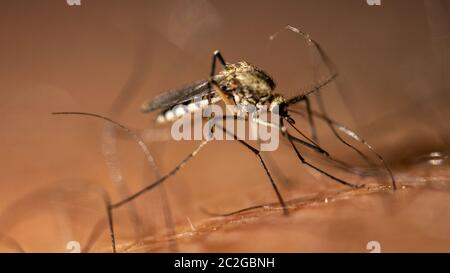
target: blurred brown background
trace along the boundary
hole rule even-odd
[[[146,116],[139,111],[141,103],[164,91],[208,76],[213,50],[220,49],[228,62],[246,60],[261,67],[274,76],[280,90],[300,89],[312,83],[306,47],[298,37],[287,33],[270,44],[268,37],[289,23],[311,34],[329,54],[339,71],[339,89],[334,86],[324,89],[322,93],[331,116],[352,128],[366,138],[394,166],[401,167],[412,158],[434,151],[446,151],[449,138],[449,78],[449,22],[447,1],[411,0],[381,1],[381,6],[369,6],[365,0],[333,1],[329,0],[299,1],[210,1],[203,0],[141,1],[81,0],[81,6],[69,6],[64,0],[38,1],[0,1],[0,123],[0,163],[1,169],[0,192],[0,232],[17,239],[27,251],[65,251],[65,242],[72,240],[85,241],[96,220],[104,216],[102,201],[91,187],[104,187],[116,201],[120,197],[112,185],[109,171],[102,153],[102,122],[90,118],[50,116],[52,111],[86,111],[110,116],[134,129],[157,128],[153,123],[154,114]],[[208,145],[179,175],[168,182],[167,187],[177,226],[188,226],[187,217],[194,222],[205,218],[199,208],[222,212],[276,200],[252,154],[231,141]],[[287,199],[309,191],[325,190],[335,184],[305,170],[286,146],[272,156],[278,167],[276,173]],[[122,172],[132,192],[155,179],[146,168],[141,151],[130,141],[118,140],[118,152]],[[147,143],[163,173],[169,170],[195,147],[195,142],[154,141]],[[145,234],[164,228],[159,196],[155,191],[136,202]],[[125,208],[117,213],[119,239],[134,238]],[[330,133],[324,132],[321,141],[342,158],[353,158],[352,152],[337,144]],[[324,247],[322,242],[310,248],[278,247],[274,250],[312,250],[345,251],[345,248]],[[271,250],[268,242],[266,248],[235,248],[225,246],[217,250]],[[108,248],[108,238],[105,232],[99,245]]]

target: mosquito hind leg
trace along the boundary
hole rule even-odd
[[[160,185],[170,177],[174,175],[192,158],[209,142],[204,140],[197,148],[177,165],[172,171],[165,175],[160,176],[158,172],[158,177],[155,182],[145,187],[139,191],[127,197],[116,203],[111,203],[109,196],[105,196],[104,198],[107,210],[108,221],[110,233],[112,244],[113,252],[116,252],[115,235],[114,231],[113,218],[113,211],[114,209],[126,204],[133,200],[142,194]],[[92,113],[80,112],[53,112],[52,115],[80,115],[93,117],[105,120],[111,123],[120,128],[129,134],[141,148],[145,155],[148,163],[154,169],[156,166],[147,146],[144,142],[141,137],[140,137],[128,128],[121,124],[115,121],[104,116]],[[166,192],[161,192],[164,194]]]
[[[112,213],[114,209],[116,209],[130,202],[143,194],[150,191],[163,183],[169,178],[175,175],[178,171],[184,167],[187,162],[197,155],[197,153],[210,141],[203,141],[197,148],[186,157],[168,173],[162,176],[154,182],[145,187],[133,194],[115,203],[109,204],[107,205],[108,213],[108,218],[111,237],[113,246],[113,250],[115,251],[115,241],[113,221]]]

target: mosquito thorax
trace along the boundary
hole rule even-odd
[[[270,98],[276,85],[273,80],[266,72],[244,61],[240,62],[226,65],[224,70],[217,75],[218,83],[222,89],[233,97],[236,103],[258,105],[256,104],[267,102]]]
[[[272,112],[275,111],[281,114],[286,111],[285,108],[286,100],[282,95],[274,93],[275,85],[276,87],[274,80],[264,71],[244,61],[226,65],[225,69],[218,74],[218,83],[222,89],[233,97],[235,103],[244,106],[252,105],[257,107],[255,109],[262,109],[264,108]]]

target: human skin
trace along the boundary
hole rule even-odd
[[[55,111],[86,111],[107,115],[140,132],[170,131],[170,127],[156,127],[153,122],[155,116],[139,113],[141,104],[164,91],[208,76],[213,51],[219,48],[228,62],[246,60],[265,69],[278,83],[276,91],[297,90],[314,83],[306,47],[296,36],[282,36],[272,44],[267,37],[289,23],[310,33],[328,53],[340,72],[335,84],[321,91],[331,117],[359,133],[384,157],[396,176],[399,186],[396,192],[388,188],[390,182],[380,165],[380,176],[363,178],[328,169],[332,174],[344,176],[353,183],[370,185],[369,189],[350,190],[302,165],[286,144],[273,154],[264,154],[283,195],[290,205],[289,216],[283,216],[276,203],[276,198],[254,155],[232,141],[211,143],[177,174],[165,184],[173,217],[175,235],[169,236],[158,191],[148,193],[114,213],[118,251],[170,251],[168,241],[175,241],[177,250],[186,251],[346,251],[367,252],[367,242],[378,241],[382,251],[449,251],[448,163],[433,165],[421,157],[432,152],[445,152],[448,146],[448,90],[439,75],[446,75],[449,57],[438,54],[448,52],[448,38],[430,27],[442,26],[431,19],[422,0],[395,1],[379,7],[366,5],[362,0],[349,1],[344,5],[337,1],[244,1],[237,10],[233,1],[196,1],[173,1],[136,1],[132,4],[124,1],[83,1],[81,6],[68,6],[62,1],[1,1],[0,6],[2,25],[0,32],[6,42],[0,44],[0,123],[2,127],[0,135],[0,251],[65,252],[68,241],[78,241],[84,250],[97,222],[104,223],[106,215],[101,193],[106,191],[114,202],[123,198],[104,156],[104,123],[98,120],[76,117],[56,117],[49,114]],[[129,194],[156,180],[137,145],[119,135],[117,154]],[[148,145],[162,173],[170,171],[198,143],[148,140]],[[337,158],[359,165],[361,161],[321,124],[319,142]],[[100,235],[89,251],[112,251],[107,227],[101,224]],[[226,217],[211,216],[204,212],[225,213],[261,204],[270,204],[273,209],[257,209]],[[309,126],[298,117],[296,125],[308,134]]]
[[[312,195],[288,202],[289,216],[283,216],[278,204],[270,204],[262,208],[256,208],[230,216],[217,216],[189,225],[172,236],[148,237],[139,243],[128,242],[120,245],[119,250],[129,252],[142,252],[167,251],[168,241],[173,240],[176,244],[178,250],[184,252],[361,252],[448,252],[450,248],[450,238],[448,231],[450,227],[449,216],[450,206],[449,177],[445,171],[439,175],[432,174],[428,177],[411,176],[404,172],[405,177],[399,181],[400,188],[395,192],[389,187],[378,184],[369,184],[366,188],[354,190],[342,190]]]

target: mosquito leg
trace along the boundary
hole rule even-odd
[[[119,195],[123,197],[127,196],[131,193],[127,184],[126,177],[123,176],[122,173],[120,160],[117,155],[118,154],[115,135],[117,130],[112,124],[107,124],[104,128],[103,133],[102,148],[102,152],[105,159],[105,162],[108,168],[110,178]],[[139,214],[137,210],[137,207],[133,205],[128,207],[128,211],[127,215],[130,220],[132,226],[134,231],[135,236],[138,238],[142,236],[144,231],[144,226]]]
[[[226,63],[222,55],[219,50],[216,50],[213,54],[211,69],[210,73],[210,77],[213,77],[215,75],[216,69],[216,63],[218,59],[222,65],[225,66],[226,64]]]
[[[314,80],[318,83],[315,87],[308,90],[303,91],[299,95],[289,99],[287,102],[288,106],[294,104],[304,99],[303,97],[309,94],[317,91],[321,88],[329,84],[337,75],[336,69],[333,66],[328,57],[318,43],[307,33],[301,30],[290,25],[287,25],[274,34],[269,37],[272,42],[278,36],[282,33],[288,31],[292,32],[301,36],[302,40],[306,41],[307,45],[310,50],[310,60],[313,66],[315,66],[313,71],[314,73]],[[320,81],[317,81],[317,69],[315,59],[318,58],[313,55],[319,55],[326,65],[327,71],[328,76]]]
[[[82,252],[84,253],[88,253],[96,242],[106,227],[106,220],[108,219],[102,218],[95,225],[83,246]],[[108,201],[105,200],[106,208],[108,208]]]
[[[374,150],[372,146],[367,143],[367,141],[366,141],[353,131],[349,129],[335,121],[329,118],[323,114],[315,112],[313,112],[313,115],[323,120],[324,120],[328,121],[331,125],[350,137],[359,142],[365,145],[368,149],[372,151],[379,160],[386,170],[390,177],[392,182],[393,187],[394,191],[397,187],[396,186],[396,182],[392,172],[388,166],[386,162],[381,155]]]
[[[282,208],[285,215],[288,215],[288,211],[284,201],[280,192],[274,180],[263,159],[259,150],[253,147],[244,141],[238,138],[236,134],[230,132],[224,128],[220,128],[227,134],[231,136],[240,143],[256,155],[270,182],[277,196],[279,202]]]
[[[112,210],[120,207],[130,202],[144,193],[149,191],[161,184],[169,178],[174,175],[191,159],[210,141],[203,141],[196,149],[185,158],[171,171],[167,174],[162,176],[154,182],[126,198],[120,201],[110,205],[108,205],[108,214],[111,237],[113,245],[113,249],[115,252],[115,242],[113,225],[112,218]]]
[[[157,186],[161,184],[169,178],[177,173],[180,169],[184,167],[188,161],[197,155],[198,153],[209,141],[205,140],[191,153],[186,157],[173,169],[168,173],[162,176],[154,182],[124,199],[111,205],[111,208],[114,209],[118,208],[133,200],[141,195],[146,192],[151,190]]]
[[[336,138],[342,143],[353,150],[362,158],[366,161],[369,166],[375,166],[375,163],[367,156],[354,146],[349,143],[342,138],[329,120],[324,104],[321,97],[321,93],[320,95],[319,92],[316,95],[317,100],[322,113],[323,113],[324,117],[326,117],[326,123]]]
[[[283,185],[288,186],[290,185],[292,181],[291,181],[285,176],[278,163],[273,157],[271,153],[267,153],[265,154],[265,158],[266,164],[267,162],[270,167],[273,175],[278,178],[278,182],[279,180]],[[258,141],[258,145],[261,145],[261,141]]]
[[[311,110],[311,104],[309,99],[306,95],[305,98],[305,103],[307,111],[308,118],[308,122],[310,127],[312,139],[314,142],[318,143],[318,139],[317,132],[315,125],[314,119]]]
[[[239,210],[227,213],[217,213],[211,212],[205,209],[206,208],[201,208],[201,211],[206,214],[213,217],[225,217],[230,216],[241,213],[257,209],[262,208],[264,208],[268,205],[254,205],[256,206],[247,207],[243,209],[239,209]]]
[[[104,199],[106,207],[107,212],[108,224],[112,246],[112,249],[113,253],[116,253],[116,242],[114,229],[113,216],[112,209],[113,209],[109,196],[107,196],[105,195]]]
[[[328,157],[327,152],[322,149],[310,143],[300,139],[296,138],[294,138],[294,141],[300,143],[300,144],[313,150]],[[286,137],[289,135],[285,132],[282,132],[282,135]],[[293,137],[292,135],[291,137]]]
[[[307,43],[311,49],[310,52],[310,60],[313,70],[314,78],[318,80],[319,76],[318,74],[319,72],[319,60],[325,66],[326,70],[329,74],[336,74],[336,69],[334,65],[329,57],[320,45],[314,40],[310,39],[311,42]],[[330,122],[326,121],[327,125],[337,139],[342,143],[353,150],[362,158],[366,161],[369,166],[375,166],[375,163],[368,157],[354,146],[349,143],[342,138],[338,133],[334,127]],[[315,96],[319,107],[324,116],[328,118],[328,115],[320,92],[315,92]],[[307,110],[310,120],[311,118],[311,109],[308,109],[307,105]]]
[[[106,223],[104,218],[97,222],[88,238],[87,242],[86,242],[82,252],[89,252],[92,247],[98,239],[102,231],[105,227]],[[107,214],[108,225],[110,233],[110,236],[112,244],[112,249],[115,254],[116,252],[116,244],[113,220],[112,210],[113,208],[110,201],[109,197],[106,195],[104,197],[104,201],[106,206]],[[173,250],[177,250],[176,245],[174,242],[170,242],[170,243],[169,247]],[[166,221],[167,223],[167,218]]]
[[[351,166],[346,163],[339,160],[331,157],[324,154],[314,146],[313,145],[298,138],[285,132],[281,134],[288,139],[288,137],[290,137],[292,141],[304,146],[320,154],[325,155],[327,159],[331,160],[335,166],[345,171],[356,174],[357,175],[364,176],[371,175],[367,173],[363,173],[361,170],[357,170]]]
[[[299,29],[289,25],[287,25],[281,30],[270,37],[271,40],[275,39],[277,35],[284,31],[290,31],[301,36],[306,42],[309,48],[310,62],[312,67],[314,79],[316,81],[319,77],[319,65],[322,65],[325,69],[327,74],[333,75],[337,74],[335,66],[331,60],[328,55],[323,49],[318,42],[317,42],[307,33]],[[328,122],[326,123],[332,132],[339,141],[353,150],[366,161],[369,166],[375,166],[374,162],[368,157],[351,144],[347,142],[339,135],[334,127]],[[328,117],[320,92],[315,92],[319,107],[323,114]],[[300,98],[290,104],[293,104],[301,100],[305,100],[307,107],[308,115],[308,119],[312,121],[311,113],[311,109],[307,98],[305,93],[304,98]]]
[[[155,183],[161,184],[169,176],[160,176],[153,158],[147,146],[141,138],[127,127],[109,118],[96,114],[92,113],[80,112],[55,112],[51,114],[58,115],[81,115],[93,117],[105,120],[111,123],[124,131],[130,135],[133,139],[140,147],[144,154],[148,163],[155,173],[156,173],[157,179]],[[160,192],[162,196],[162,201],[164,209],[166,225],[169,229],[170,232],[173,232],[173,225],[170,208],[167,198],[165,190],[160,188]],[[112,210],[115,206],[110,204],[109,197],[105,197],[105,201],[107,198],[107,208],[108,218],[110,229],[111,237],[113,245],[113,251],[116,252],[115,243],[115,236],[113,226]],[[202,143],[193,153],[197,153],[206,143]],[[170,247],[175,250],[176,246],[171,242]],[[177,166],[178,170],[182,166]],[[133,196],[138,197],[135,193]],[[179,164],[184,164],[183,161]],[[128,197],[123,200],[129,199]]]
[[[393,188],[393,190],[396,190],[397,188],[395,179],[391,170],[388,166],[386,162],[380,154],[373,149],[373,147],[360,137],[354,132],[347,128],[341,125],[336,125],[339,129],[339,130],[344,132],[351,137],[357,141],[363,144],[377,156],[383,166],[386,170],[391,179]]]
[[[211,80],[214,76],[216,73],[216,64],[218,60],[225,68],[226,64],[226,63],[222,55],[219,50],[216,50],[213,54],[211,67],[210,74],[210,82],[208,83],[209,87],[210,90],[211,88]],[[211,98],[209,95],[208,97],[209,103]]]
[[[332,175],[321,169],[310,163],[306,161],[297,148],[294,143],[289,134],[287,134],[287,137],[297,156],[303,164],[304,164],[321,173],[336,181],[341,184],[352,187],[353,188],[360,188],[365,186],[363,185],[358,185],[347,182]]]
[[[313,140],[309,138],[294,125],[294,121],[295,122],[292,118],[288,117],[286,120],[290,126],[291,126],[301,135],[311,143],[305,142],[303,141],[304,144],[309,144],[310,147],[314,149],[328,157],[330,156],[328,152],[323,149]]]
[[[347,164],[346,163],[331,157],[327,151],[320,147],[316,143],[312,142],[312,144],[308,142],[302,140],[290,134],[289,134],[286,130],[282,131],[283,137],[284,136],[295,142],[296,142],[306,147],[311,149],[316,152],[321,154],[332,161],[335,165],[336,166],[346,171],[354,173],[361,175],[361,173],[355,171]],[[302,135],[305,135],[289,120],[286,121],[298,132]],[[310,113],[313,114],[313,112]]]
[[[337,129],[346,135],[361,143],[367,147],[378,159],[385,169],[391,179],[392,185],[394,190],[397,188],[395,179],[393,174],[391,170],[382,156],[373,149],[366,141],[353,131],[349,129],[341,124],[333,120],[321,113],[313,111],[312,112],[313,115],[321,120],[329,122],[336,129]],[[335,159],[331,159],[338,165],[336,166],[340,168],[362,176],[373,175],[373,172],[369,172],[355,169],[350,166],[346,163]],[[289,109],[289,113],[290,112],[304,116],[304,113],[294,110]],[[301,144],[304,145],[303,141],[291,136],[292,140]]]
[[[213,79],[214,76],[216,72],[216,64],[218,59],[222,66],[226,66],[226,63],[222,55],[219,50],[216,50],[213,54],[211,67],[210,74],[210,78],[208,84],[209,89],[211,90],[213,86],[214,86],[215,89],[217,84]],[[212,94],[211,92],[207,97],[208,101],[208,104],[211,104]],[[212,133],[214,133],[214,126],[211,126],[210,131]],[[208,119],[208,121],[213,118],[214,118],[213,115],[210,115]]]
[[[174,226],[175,226],[173,222],[172,215],[171,207],[168,205],[169,203],[167,192],[165,186],[166,185],[160,185],[159,190],[161,194],[161,201],[163,205],[164,218],[165,220],[166,228],[168,229],[168,233],[170,236],[175,234],[175,230]],[[178,248],[175,240],[170,239],[169,242],[169,251],[174,252],[178,252]]]
[[[374,167],[376,164],[366,155],[354,146],[349,143],[342,138],[336,130],[336,129],[330,121],[330,118],[327,116],[324,108],[322,108],[322,114],[325,118],[323,119],[326,123],[335,136],[339,141],[353,150],[362,158],[364,159],[369,166]],[[307,106],[306,109],[308,117],[309,120],[313,118],[312,109]],[[287,111],[294,113],[302,115],[302,114],[292,109],[290,109]],[[305,98],[300,99],[305,101],[306,97],[306,95]],[[320,97],[319,93],[316,94]]]

